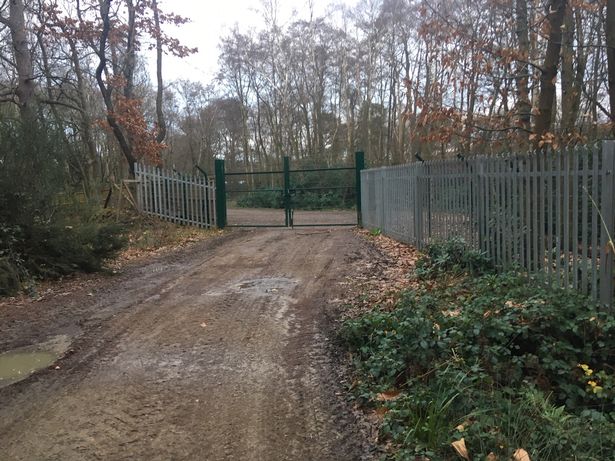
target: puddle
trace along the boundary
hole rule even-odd
[[[208,290],[206,294],[213,295],[222,295],[230,293],[240,293],[252,296],[281,296],[292,291],[297,286],[297,281],[288,278],[280,277],[268,277],[246,280],[229,284],[223,287],[213,290]]]
[[[52,338],[48,341],[31,346],[27,346],[0,354],[0,388],[4,387],[25,379],[33,373],[50,366],[65,353],[70,345],[70,340],[68,336],[63,335]]]
[[[234,285],[235,290],[252,292],[260,294],[276,293],[290,291],[296,284],[296,282],[287,278],[280,278],[273,277],[271,278],[265,278],[250,280],[246,280]]]

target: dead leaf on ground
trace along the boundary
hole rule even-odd
[[[527,451],[521,448],[519,448],[514,452],[512,460],[515,461],[531,461],[530,457]]]
[[[473,424],[473,422],[471,419],[467,419],[469,420],[466,420],[457,426],[456,427],[455,429],[460,432],[462,432],[466,430],[466,428],[467,428]]]
[[[389,411],[389,409],[385,407],[379,407],[374,410],[375,415],[379,418],[384,418],[384,417]]]
[[[498,461],[498,457],[492,452],[488,454],[486,458],[486,461]]]
[[[401,392],[398,390],[391,390],[381,393],[377,394],[376,399],[378,401],[393,401],[400,397]]]
[[[468,461],[470,461],[469,453],[466,446],[464,438],[460,438],[462,439],[455,441],[451,443],[451,445],[455,450],[459,456],[460,456]]]
[[[389,411],[389,409],[385,407],[377,407],[372,413],[372,417],[378,424],[382,424],[384,418]]]

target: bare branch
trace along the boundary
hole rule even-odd
[[[584,85],[581,86],[582,90],[587,99],[594,103],[609,119],[612,119],[611,112],[604,107],[599,101],[588,93]]]
[[[490,128],[484,127],[477,125],[473,125],[472,127],[477,129],[478,130],[486,132],[499,132],[518,131],[522,131],[532,135],[533,131],[524,127],[518,126],[512,126],[500,128]]]
[[[0,61],[2,61],[8,64],[12,67],[16,66],[15,65],[14,62],[13,62],[1,54],[0,55]]]
[[[8,25],[8,20],[5,18],[0,14],[0,23],[5,24],[3,25]],[[8,0],[3,0],[1,4],[0,5],[0,12],[6,7]]]
[[[57,105],[65,107],[72,109],[81,113],[83,113],[83,109],[75,105],[56,100],[45,99],[40,101],[42,103],[52,105]]]

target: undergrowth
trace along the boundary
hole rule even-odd
[[[347,193],[340,192],[335,190],[331,191],[324,190],[315,192],[311,191],[298,191],[291,196],[292,205],[293,209],[308,210],[341,209],[351,209],[355,204],[355,200],[354,196]],[[252,193],[243,193],[236,201],[237,206],[244,208],[265,208],[284,209],[284,200],[282,192],[260,191]]]
[[[397,306],[389,311],[376,308],[363,316],[345,323],[341,336],[353,354],[358,376],[354,391],[363,403],[384,415],[380,436],[394,446],[389,458],[395,460],[460,460],[450,443],[463,439],[472,459],[509,460],[518,448],[526,449],[532,460],[613,460],[615,445],[615,320],[585,297],[570,291],[552,288],[514,272],[495,275],[483,255],[465,250],[463,242],[455,241],[431,246],[418,266],[418,277],[436,279],[415,290],[403,293]]]
[[[100,270],[105,260],[113,256],[124,244],[124,229],[107,218],[96,203],[80,203],[76,196],[78,180],[64,166],[71,154],[64,143],[61,129],[47,124],[43,118],[31,126],[23,126],[16,121],[0,117],[0,296],[16,294],[23,286],[35,280],[47,278],[56,278],[75,272],[83,271],[90,272]]]
[[[136,253],[156,250],[167,247],[172,247],[199,239],[208,235],[212,235],[215,231],[187,226],[181,226],[155,218],[142,215],[128,214],[123,216],[122,223],[127,230],[126,237],[127,235],[128,250]]]

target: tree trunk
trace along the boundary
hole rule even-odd
[[[516,66],[517,112],[518,126],[522,129],[522,136],[527,144],[529,132],[531,128],[531,107],[528,84],[529,78],[529,69],[527,63],[518,61]],[[528,13],[527,0],[517,0],[516,5],[516,23],[517,29],[516,31],[520,55],[524,61],[529,61],[529,54],[530,47],[528,25]]]
[[[106,68],[107,62],[106,50],[111,26],[109,14],[111,0],[101,0],[100,5],[100,14],[103,25],[98,44],[97,54],[99,58],[99,64],[95,72],[96,80],[102,95],[107,111],[107,121],[112,129],[114,135],[117,140],[121,150],[127,160],[131,177],[135,176],[134,165],[136,161],[130,141],[124,133],[114,115],[114,107],[112,93],[112,87],[108,86],[104,80],[103,73]]]
[[[549,130],[551,126],[553,117],[553,108],[556,97],[556,88],[557,72],[560,56],[562,37],[562,27],[568,0],[550,0],[549,5],[548,21],[549,27],[549,35],[545,57],[544,64],[542,68],[540,82],[540,92],[538,104],[538,108],[539,112],[536,118],[534,130],[536,148],[542,138]]]
[[[167,130],[163,109],[163,88],[162,65],[162,54],[163,56],[162,46],[160,22],[157,0],[152,0],[152,6],[156,31],[156,60],[157,82],[156,108],[157,122],[157,128],[156,141],[161,144],[165,139]]]
[[[132,99],[134,92],[134,74],[136,66],[136,9],[132,0],[127,0],[126,2],[128,13],[128,23],[126,29],[126,43],[125,58],[123,64],[123,71],[125,80],[124,85],[124,95],[126,99]]]
[[[585,35],[583,20],[581,11],[575,11],[575,22],[577,38],[577,61],[573,86],[574,92],[574,96],[571,109],[574,116],[574,120],[578,122],[579,112],[580,114],[581,97],[585,83],[585,76],[587,65],[587,58],[588,54],[585,45],[586,36]]]
[[[78,98],[82,109],[81,116],[81,122],[84,141],[87,147],[88,153],[88,157],[87,166],[88,176],[91,180],[93,185],[102,179],[98,159],[98,155],[96,145],[94,141],[92,130],[92,118],[90,114],[90,105],[86,94],[87,90],[86,82],[85,78],[75,43],[71,38],[69,44],[71,52],[71,58],[77,81]]]
[[[35,85],[33,73],[33,64],[32,55],[29,46],[27,36],[25,18],[25,10],[23,0],[9,0],[9,15],[8,19],[0,18],[0,20],[3,24],[7,25],[10,31],[13,52],[18,79],[18,83],[15,92],[22,122],[27,126],[32,126],[31,124],[35,123],[35,111],[34,107]]]
[[[578,115],[575,111],[575,107],[579,107],[575,103],[579,96],[578,91],[575,85],[574,60],[574,38],[575,32],[572,7],[568,6],[565,13],[562,48],[561,52],[562,58],[561,81],[562,97],[561,105],[562,109],[561,129],[561,133],[565,138],[570,137],[575,129],[575,123]]]

